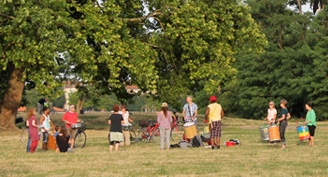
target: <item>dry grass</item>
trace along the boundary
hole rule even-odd
[[[0,176],[112,176],[217,176],[221,175],[232,176],[328,176],[327,156],[328,148],[327,135],[328,131],[327,122],[319,122],[316,134],[315,147],[308,147],[306,142],[300,142],[297,135],[295,121],[291,121],[287,133],[287,149],[280,149],[280,144],[266,144],[259,141],[260,135],[257,127],[263,122],[252,120],[226,118],[224,121],[223,127],[222,142],[232,138],[241,140],[242,145],[233,147],[222,147],[221,150],[213,150],[200,148],[186,149],[173,149],[169,152],[160,152],[158,144],[152,144],[140,143],[127,147],[120,148],[120,152],[114,152],[110,153],[108,150],[107,130],[101,128],[107,127],[105,119],[108,117],[108,113],[87,113],[85,121],[88,122],[88,127],[97,127],[97,130],[87,130],[88,139],[86,148],[78,149],[73,154],[55,154],[53,151],[45,152],[38,151],[34,154],[26,154],[25,149],[20,142],[20,130],[12,132],[0,132],[0,167],[1,171]],[[137,120],[153,118],[153,114],[145,114],[137,113],[133,115]],[[58,123],[62,115],[53,116],[54,122]]]

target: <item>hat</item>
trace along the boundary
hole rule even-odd
[[[75,106],[74,105],[70,105],[70,108],[74,108]]]
[[[162,107],[168,107],[168,105],[165,101],[163,104],[162,102]]]
[[[211,96],[210,98],[210,102],[216,102],[217,100],[218,99],[214,96]]]

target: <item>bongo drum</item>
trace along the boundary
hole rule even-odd
[[[197,131],[196,126],[194,123],[195,122],[187,122],[189,123],[185,123],[183,126],[184,128],[184,132],[185,134],[187,139],[191,139],[194,138],[195,135],[197,135]]]
[[[279,130],[279,126],[275,125],[272,125],[268,128],[269,132],[269,141],[270,143],[279,142],[281,141]]]
[[[271,126],[270,125],[264,124],[265,125],[261,125],[259,128],[261,137],[261,141],[269,142],[270,138],[269,140],[269,129],[267,129]]]
[[[53,136],[49,134],[48,137],[48,144],[47,145],[48,149],[52,150],[56,150],[57,145],[56,144],[56,138]]]
[[[298,125],[297,130],[299,137],[300,141],[308,139],[310,139],[310,137],[309,130],[307,125],[303,125],[305,126],[299,126]]]

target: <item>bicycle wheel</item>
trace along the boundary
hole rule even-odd
[[[75,138],[75,143],[74,141],[75,148],[82,148],[86,145],[87,137],[84,131],[78,131],[78,133]]]
[[[160,131],[158,127],[155,131],[153,131],[150,141],[150,142],[155,143],[159,143],[160,141]]]
[[[171,128],[171,133],[170,135],[172,140],[177,143],[181,141],[182,139],[183,141],[183,137],[184,131],[183,133],[182,129],[180,130],[178,125],[176,125],[172,130]]]
[[[131,143],[135,143],[139,141],[138,140],[135,132],[133,131],[135,130],[130,130],[130,141]]]
[[[137,141],[142,141],[143,139],[147,140],[149,136],[149,134],[147,130],[147,127],[143,127],[139,130],[137,138]]]
[[[28,130],[26,127],[26,130],[25,128],[21,134],[21,143],[25,146],[27,146],[28,138],[29,134],[28,136]]]

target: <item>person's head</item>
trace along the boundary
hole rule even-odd
[[[216,96],[211,96],[210,99],[210,103],[214,103],[218,101],[217,100]]]
[[[186,100],[188,103],[192,103],[192,96],[188,95],[190,96],[187,96]]]
[[[275,106],[275,103],[272,101],[269,102],[269,107],[272,108],[276,107]]]
[[[75,106],[74,105],[70,105],[69,109],[71,112],[75,112]]]
[[[50,100],[47,98],[45,98],[45,101],[48,102]]]
[[[121,111],[124,112],[126,111],[126,106],[125,105],[121,105]]]
[[[60,128],[60,133],[64,135],[66,137],[70,136],[69,135],[67,130],[65,126],[64,126]]]
[[[55,131],[58,132],[60,132],[61,128],[61,126],[60,125],[56,125],[55,127]]]
[[[114,105],[113,107],[113,111],[117,113],[119,111],[120,107],[118,105]]]
[[[161,111],[163,111],[165,117],[167,117],[168,108],[168,104],[165,102],[163,102],[161,107]]]
[[[313,109],[313,105],[309,102],[308,101],[305,105],[305,108],[309,111]]]
[[[286,99],[282,99],[280,102],[280,106],[283,108],[286,108],[287,104],[288,103]]]
[[[44,107],[43,110],[44,114],[49,114],[50,112],[50,111],[49,107]]]
[[[34,107],[30,107],[32,108],[29,108],[27,116],[27,119],[29,119],[36,114],[36,109]]]

